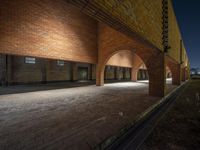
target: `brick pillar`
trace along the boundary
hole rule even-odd
[[[104,71],[105,67],[99,64],[97,64],[96,73],[96,86],[103,86],[104,84]]]
[[[107,66],[105,66],[104,73],[104,80],[107,80]]]
[[[117,80],[117,67],[114,67],[114,80]]]
[[[88,68],[88,80],[92,80],[92,64],[90,64]]]
[[[42,76],[42,81],[41,82],[43,83],[47,83],[47,66],[48,60],[44,59],[40,59],[41,68]]]
[[[7,55],[7,68],[6,66],[7,73],[6,74],[7,78],[6,76],[7,82],[6,80],[7,84],[8,85],[9,85],[13,83],[13,77],[14,71],[13,60],[13,56]]]
[[[131,71],[131,81],[135,81],[136,82],[137,81],[137,77],[138,69],[136,69],[132,68]]]
[[[180,85],[181,83],[181,65],[180,64],[176,64],[173,68],[172,73],[172,84],[175,85]]]
[[[119,69],[121,68],[117,67],[116,70],[116,79],[119,80],[120,80],[120,70]]]
[[[123,67],[122,69],[123,75],[123,80],[127,79],[126,78],[126,70],[124,69],[127,69]]]
[[[72,65],[72,81],[77,81],[78,79],[77,74],[78,76],[78,72],[77,63],[73,62]]]
[[[162,97],[165,95],[166,77],[166,68],[165,70],[166,64],[166,58],[165,54],[161,53],[155,56],[152,56],[147,68],[148,68],[149,78],[149,95],[153,96]]]
[[[91,70],[92,76],[91,80],[95,80],[96,76],[96,69],[94,64],[91,65]]]
[[[185,81],[186,79],[186,70],[187,69],[183,68],[181,70],[182,77],[181,75],[181,81]]]
[[[186,68],[185,73],[186,80],[188,80],[190,76],[190,71],[189,73],[188,68]]]

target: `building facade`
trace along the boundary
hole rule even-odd
[[[179,84],[189,78],[189,62],[183,41],[173,9],[172,0],[157,0],[153,1],[149,0],[132,0],[120,1],[114,0],[110,1],[100,0],[89,1],[83,0],[42,0],[7,0],[0,3],[1,12],[0,15],[1,19],[0,36],[0,79],[2,85],[9,84],[31,83],[38,82],[74,81],[79,80],[96,80],[96,85],[103,86],[105,80],[126,80],[149,79],[149,94],[156,96],[164,96],[166,84],[165,82],[166,76],[166,68],[168,67],[172,74],[173,84]]]

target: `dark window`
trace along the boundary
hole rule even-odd
[[[28,64],[35,64],[36,62],[36,58],[32,57],[25,57],[25,63]]]
[[[64,66],[64,61],[60,60],[58,60],[57,63],[58,66]]]

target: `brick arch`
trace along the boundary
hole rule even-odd
[[[121,49],[123,50],[117,50],[113,52],[110,54],[108,55],[110,56],[105,57],[105,61],[103,63],[105,66],[107,63],[111,58],[113,56],[121,52],[127,52],[133,54],[131,50],[129,50],[123,49],[125,50]]]
[[[128,37],[125,35],[111,28],[104,24],[99,23],[98,38],[98,60],[96,76],[96,85],[101,87],[104,83],[104,71],[105,65],[109,58],[120,51],[125,50],[132,51],[130,52],[134,53],[140,57],[143,61],[148,71],[149,79],[149,94],[155,96],[164,96],[165,92],[165,57],[164,53],[151,45],[140,39],[136,36],[137,37]]]
[[[167,78],[169,73],[171,73],[172,76],[172,72],[169,66],[167,64],[166,66],[166,78]]]
[[[110,59],[113,56],[118,53],[123,52],[129,52],[134,55],[137,55],[143,62],[141,62],[145,64],[145,66],[148,66],[144,63],[149,61],[146,58],[146,61],[143,61],[143,59],[139,56],[137,54],[135,50],[129,46],[126,46],[122,47],[122,45],[118,50],[117,48],[115,49],[113,50],[115,51],[111,51],[111,52],[106,55],[108,56],[104,56],[103,60],[100,61],[102,62],[98,64],[98,68],[96,69],[98,69],[101,76],[100,82],[99,80],[98,82],[97,80],[97,85],[101,85],[100,86],[104,84],[104,80],[103,76],[104,76],[105,67],[107,63]],[[140,65],[134,66],[136,70],[143,64],[138,64]],[[147,70],[148,72],[148,67]],[[98,80],[98,78],[96,79]]]
[[[181,73],[180,75],[181,71],[181,65],[177,62],[171,58],[169,57],[167,57],[166,60],[166,64],[169,68],[171,70],[172,76],[172,84],[176,85],[180,85],[181,81]]]
[[[138,74],[139,70],[143,64],[144,66],[145,64],[145,69],[146,67],[146,65],[140,57],[136,54],[134,52],[133,59],[133,64],[131,72],[131,80],[133,81],[137,81],[138,79]],[[148,70],[147,71],[148,73]]]
[[[140,68],[144,63],[146,67],[146,65],[142,59],[137,55],[133,49],[125,49],[125,50],[122,48],[131,48],[129,47],[121,47],[122,49],[117,50],[113,52],[106,57],[104,59],[102,62],[101,67],[103,67],[99,70],[103,71],[101,73],[101,75],[104,75],[105,67],[108,61],[115,55],[121,52],[127,52],[131,54],[132,54],[132,64],[131,79],[133,81],[137,81],[137,77],[139,68]],[[148,72],[148,69],[147,70]],[[102,80],[103,82],[103,79]]]
[[[159,71],[163,69],[159,67],[161,63],[161,66],[163,62],[158,61],[163,59],[158,59],[163,56],[165,56],[160,53],[156,54],[158,55],[152,54],[146,55],[147,54],[143,53],[144,55],[138,55],[137,51],[132,48],[132,49],[126,50],[122,50],[126,47],[123,47],[123,49],[119,49],[112,52],[113,53],[108,53],[109,55],[105,57],[104,55],[104,59],[100,61],[99,62],[97,66],[97,72],[96,85],[99,86],[103,86],[104,84],[104,74],[105,66],[108,60],[114,55],[122,51],[128,51],[134,53],[140,57],[141,58],[147,69],[149,78],[149,94],[153,96],[163,96],[165,93],[165,80],[162,81],[162,75],[164,75],[165,72]],[[165,67],[164,64],[163,64],[163,68]],[[138,53],[141,54],[143,54],[142,53]],[[160,79],[158,78],[161,77]],[[125,48],[127,49],[127,47]],[[140,67],[139,65],[138,67]],[[163,74],[161,74],[162,72]],[[165,79],[164,77],[163,79]],[[160,83],[161,81],[161,85]],[[162,83],[163,81],[163,85]],[[142,59],[141,57],[142,56]],[[161,76],[158,76],[159,75]],[[157,88],[158,87],[160,88]]]

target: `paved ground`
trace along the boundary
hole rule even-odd
[[[13,87],[0,89],[0,93],[5,95],[0,96],[0,150],[27,149],[27,150],[36,149],[52,149],[85,150],[92,148],[103,140],[115,134],[123,127],[131,122],[140,114],[150,106],[160,99],[158,98],[148,96],[148,83],[125,82],[126,83],[119,83],[107,84],[103,87],[97,87],[94,85],[90,85],[82,87],[70,88],[64,88],[61,83],[61,88],[55,87],[50,90],[47,88],[42,91],[37,91],[40,87],[40,86],[33,88],[33,86],[30,88],[35,92],[30,92],[29,86],[27,88],[29,92],[24,93],[20,93],[20,90],[14,90],[14,94],[7,94],[6,90],[11,92]],[[23,92],[27,91],[25,86],[20,86],[21,91]],[[168,91],[172,90],[176,86],[168,85]]]

